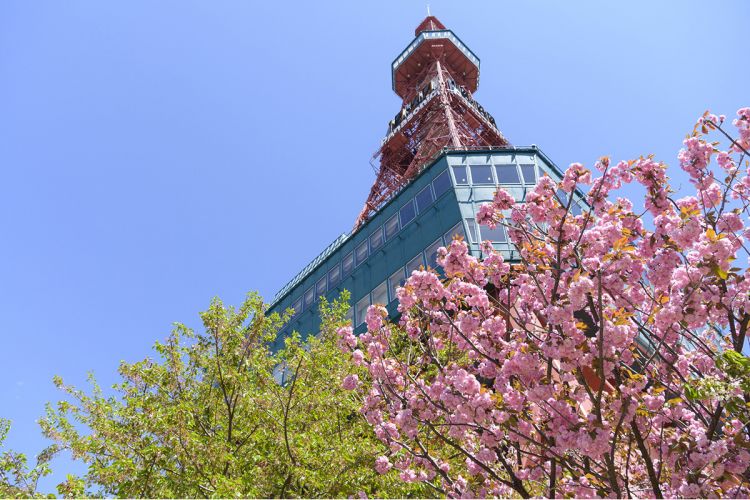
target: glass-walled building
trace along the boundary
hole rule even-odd
[[[492,230],[475,222],[477,212],[482,204],[491,201],[499,185],[521,202],[541,176],[547,175],[558,181],[562,173],[537,147],[497,148],[469,151],[444,151],[354,232],[341,235],[276,294],[270,306],[270,312],[282,312],[288,308],[294,309],[294,316],[281,332],[277,343],[294,330],[305,336],[318,333],[320,325],[318,303],[321,295],[334,300],[345,288],[351,295],[350,317],[357,333],[365,330],[364,321],[367,307],[372,304],[384,304],[393,318],[397,315],[396,290],[411,272],[422,267],[429,267],[440,271],[435,261],[437,249],[450,243],[456,234],[462,236],[469,246],[471,254],[480,257],[480,242],[487,240],[509,260],[515,259],[514,251],[502,227]],[[579,206],[574,205],[574,214]]]

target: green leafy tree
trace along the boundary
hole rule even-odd
[[[266,315],[262,298],[251,293],[239,308],[227,307],[217,298],[201,316],[205,331],[200,334],[179,323],[165,341],[154,344],[158,358],[120,364],[121,382],[113,386],[116,395],[106,395],[93,378],[88,392],[67,385],[58,377],[54,381],[69,397],[55,406],[49,405],[41,424],[44,434],[89,466],[85,479],[89,491],[120,497],[338,497],[356,495],[399,496],[420,495],[420,486],[406,485],[394,474],[379,475],[373,470],[376,457],[386,451],[358,411],[359,405],[352,393],[343,389],[341,384],[354,370],[336,344],[336,329],[343,325],[349,299],[346,294],[333,303],[321,302],[323,322],[321,334],[304,339],[296,333],[286,339],[283,349],[273,353],[269,347],[289,315]],[[80,485],[71,479],[68,490],[81,493]]]
[[[27,455],[9,450],[3,450],[5,441],[12,425],[9,420],[0,418],[0,467],[0,498],[13,498],[36,497],[40,496],[37,491],[39,479],[51,473],[50,462],[58,449],[55,445],[48,447],[37,456],[35,466],[29,468]]]

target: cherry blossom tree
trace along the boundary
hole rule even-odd
[[[595,175],[581,164],[572,164],[559,182],[544,176],[520,203],[501,188],[477,216],[481,224],[506,227],[518,258],[508,262],[485,241],[482,260],[471,256],[461,238],[440,251],[443,279],[432,270],[415,271],[398,293],[400,321],[393,324],[382,306],[372,306],[367,312],[367,332],[355,338],[350,327],[339,328],[340,345],[358,366],[343,385],[361,396],[363,414],[389,451],[375,461],[378,473],[397,469],[403,482],[424,482],[448,496],[704,497],[750,495],[750,360],[742,353],[750,320],[749,218],[750,210],[750,108],[742,108],[733,121],[738,137],[728,133],[723,116],[703,114],[679,155],[679,164],[691,180],[690,196],[680,197],[669,186],[666,165],[649,156],[613,164],[605,157],[597,162]],[[616,193],[626,184],[639,184],[646,190],[642,208]],[[570,211],[579,194],[586,200],[579,216]]]

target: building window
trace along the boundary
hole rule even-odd
[[[505,164],[503,165],[496,165],[495,167],[498,179],[498,184],[519,184],[521,183],[520,179],[516,165],[512,164],[509,165]]]
[[[303,310],[303,305],[302,298],[300,297],[293,303],[292,308],[293,310],[294,308],[294,313],[293,317],[295,317],[299,315]]]
[[[316,301],[321,296],[325,295],[326,291],[326,283],[327,279],[325,275],[318,280],[318,281],[316,285]]]
[[[384,241],[383,233],[383,229],[381,225],[374,233],[370,235],[370,246],[371,252],[374,252],[383,245]]]
[[[356,307],[355,313],[356,327],[365,322],[366,312],[370,304],[369,299],[369,293],[357,302]]]
[[[354,267],[354,257],[353,252],[350,252],[346,255],[345,255],[342,261],[342,278],[348,276],[352,271]]]
[[[399,222],[398,214],[394,214],[385,224],[385,237],[388,242],[398,231],[400,227]]]
[[[473,218],[466,218],[466,224],[468,228],[469,232],[469,240],[472,242],[477,242],[479,241],[477,229],[477,226]]]
[[[438,249],[443,246],[442,238],[439,238],[429,246],[425,251],[426,260],[428,266],[434,269],[438,267],[437,260],[436,262],[437,257]]]
[[[444,239],[448,245],[451,243],[455,236],[460,236],[466,240],[466,237],[464,229],[463,222],[460,222],[457,224],[447,232],[444,235]]]
[[[311,287],[305,292],[304,297],[304,306],[303,304],[304,309],[308,309],[313,303],[315,298],[315,291],[314,287]]]
[[[400,210],[399,215],[400,213],[401,227],[403,227],[415,218],[416,214],[414,206],[413,200],[409,200]]]
[[[356,266],[360,265],[367,259],[368,255],[368,242],[369,241],[365,240],[356,247],[355,256],[356,254]]]
[[[375,304],[388,305],[388,282],[384,281],[372,291],[372,303]]]
[[[341,276],[341,271],[340,264],[337,263],[336,266],[329,270],[328,277],[328,289],[332,289],[339,283]]]
[[[468,185],[468,177],[467,170],[466,166],[457,165],[452,167],[454,177],[456,185]]]
[[[390,296],[390,300],[392,301],[396,300],[396,292],[397,288],[402,286],[405,281],[405,272],[403,267],[401,267],[388,278],[388,283]]]
[[[480,228],[482,240],[489,240],[493,242],[501,242],[503,243],[507,241],[507,239],[504,226],[497,224],[494,230],[487,226],[483,226]]]
[[[536,169],[535,165],[531,164],[524,164],[520,166],[523,176],[525,184],[536,184]]]
[[[494,185],[495,183],[493,179],[491,166],[487,165],[471,165],[471,173],[472,183],[475,185]]]
[[[431,186],[427,185],[423,190],[419,192],[415,198],[417,206],[418,212],[421,214],[432,204],[433,200]]]
[[[446,192],[450,189],[451,185],[449,174],[447,170],[436,176],[432,183],[436,199]]]
[[[345,316],[345,319],[353,324],[354,320],[354,311],[352,307],[349,307]]]
[[[407,277],[411,276],[412,272],[419,269],[423,264],[423,259],[422,252],[421,252],[413,258],[408,262],[406,267]]]

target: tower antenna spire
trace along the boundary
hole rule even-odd
[[[431,16],[430,10],[430,6],[428,2],[427,7],[427,13],[428,17]]]

